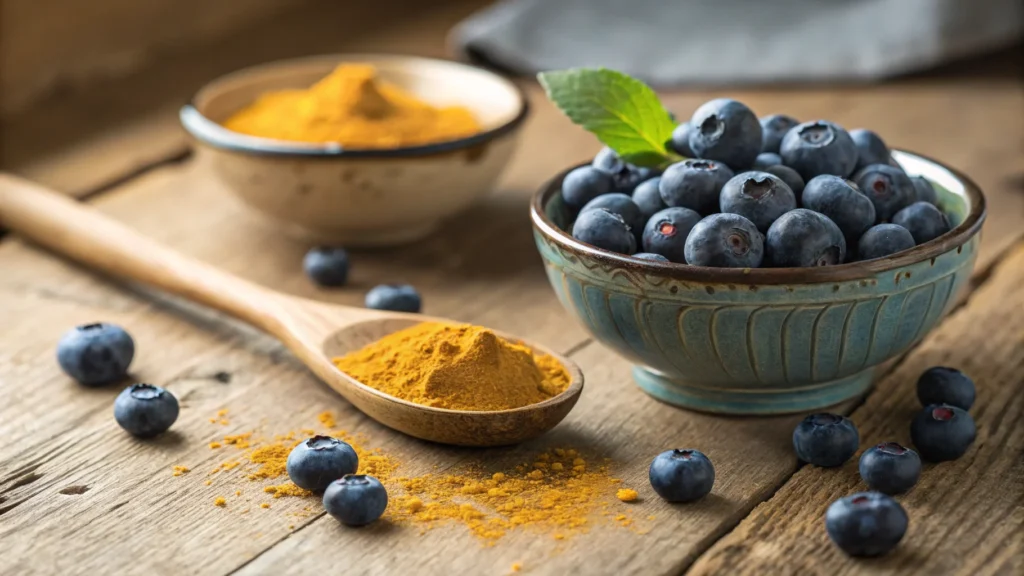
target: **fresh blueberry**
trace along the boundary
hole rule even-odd
[[[562,184],[562,197],[566,205],[577,210],[598,196],[610,193],[612,189],[612,177],[607,173],[590,166],[583,166],[572,170],[564,178]]]
[[[379,519],[386,509],[388,501],[387,491],[379,480],[371,476],[351,474],[331,482],[324,492],[323,502],[326,512],[347,526],[363,526],[371,523]]]
[[[840,466],[856,453],[859,443],[859,433],[853,422],[843,416],[827,413],[820,413],[807,416],[798,424],[793,433],[793,443],[796,454],[800,460],[820,467],[833,467]]]
[[[642,231],[646,220],[640,208],[629,195],[621,193],[612,193],[599,196],[586,204],[581,210],[580,214],[596,209],[604,209],[621,217],[638,238]]]
[[[286,463],[286,471],[293,483],[304,489],[317,492],[325,490],[330,483],[346,475],[355,473],[358,467],[358,456],[354,449],[348,444],[332,437],[317,435],[297,444],[289,453]]]
[[[635,258],[651,261],[663,262],[667,263],[671,261],[661,254],[649,253],[643,252],[645,253],[639,253],[633,254],[634,259]]]
[[[630,194],[640,183],[658,175],[656,170],[649,168],[643,168],[624,162],[615,151],[608,147],[604,147],[595,157],[592,163],[593,167],[610,175],[612,179],[612,190],[623,193]]]
[[[124,329],[116,325],[105,323],[94,323],[79,326],[66,332],[59,341],[57,348],[58,363],[66,374],[85,386],[97,386],[113,382],[124,378],[134,355],[134,341]]]
[[[919,378],[917,384],[917,395],[922,405],[945,404],[968,410],[973,406],[976,396],[975,384],[972,379],[957,369],[946,367],[932,367],[925,371]]]
[[[720,212],[738,214],[753,222],[761,233],[766,232],[774,221],[787,212],[796,209],[797,205],[795,194],[780,178],[769,173],[757,171],[750,171],[736,175],[724,185],[720,195]]]
[[[144,438],[155,436],[164,432],[175,422],[179,414],[179,405],[177,399],[168,391],[163,388],[143,383],[131,385],[120,393],[115,400],[114,409],[115,419],[122,428],[133,435]]]
[[[634,232],[622,217],[605,209],[599,208],[581,212],[573,225],[572,236],[578,240],[609,251],[630,255],[636,252],[636,238]]]
[[[637,186],[632,195],[632,199],[639,209],[645,220],[650,218],[653,214],[662,210],[667,207],[661,197],[659,188],[661,179],[659,175],[644,182]]]
[[[778,153],[780,149],[780,145],[784,137],[789,130],[799,125],[799,121],[791,117],[781,114],[775,114],[761,118],[760,122],[762,129],[762,152]]]
[[[870,448],[863,453],[859,461],[859,472],[862,478],[871,489],[890,495],[905,492],[915,485],[920,475],[921,469],[921,460],[916,452],[894,442],[885,442]]]
[[[365,297],[365,306],[371,309],[384,310],[400,312],[419,313],[422,307],[422,298],[416,289],[410,285],[378,285],[370,290]]]
[[[826,216],[814,211],[800,208],[785,213],[772,223],[767,232],[765,244],[766,260],[769,265],[775,267],[804,267],[837,265],[845,262],[847,246],[842,232],[836,224]]]
[[[875,222],[875,208],[871,201],[852,186],[850,182],[840,177],[831,175],[821,175],[813,178],[806,184],[802,196],[803,207],[825,215],[835,223],[843,233],[848,249],[855,247],[858,240]]]
[[[677,153],[685,158],[694,158],[697,156],[691,148],[689,142],[690,136],[693,131],[692,125],[689,121],[678,125],[673,131],[669,146]]]
[[[799,203],[800,198],[805,187],[805,181],[797,172],[788,166],[780,165],[765,168],[764,171],[774,175],[783,180],[790,188],[794,193]]]
[[[689,208],[705,216],[717,212],[719,208],[719,195],[724,184],[735,175],[730,168],[722,163],[709,160],[690,159],[668,166],[660,180],[659,188],[662,199],[667,206]]]
[[[870,130],[864,129],[855,129],[848,132],[857,148],[858,156],[856,170],[872,164],[887,164],[891,157],[890,151],[888,147],[878,134]]]
[[[916,194],[915,195],[915,201],[926,202],[932,204],[937,204],[937,194],[935,189],[929,180],[921,176],[911,176],[910,179],[914,186]]]
[[[685,254],[685,249],[687,238],[694,226],[701,220],[701,216],[691,209],[679,207],[671,207],[654,214],[648,221],[642,234],[643,249],[647,252],[657,254],[666,257],[669,261],[679,263],[686,263]]]
[[[822,174],[828,174],[847,177],[854,171],[857,161],[857,149],[851,137],[842,127],[828,121],[820,120],[798,125],[789,131],[783,139],[780,148],[780,154],[785,165],[797,171],[805,181]]]
[[[753,169],[763,171],[768,168],[774,166],[782,165],[781,157],[777,153],[769,152],[763,152],[757,156],[753,164]]]
[[[734,168],[743,169],[750,167],[762,149],[762,128],[755,114],[746,105],[734,100],[721,98],[707,102],[699,107],[694,113],[691,120],[692,129],[689,141],[691,150],[700,158],[716,160]]]
[[[719,213],[707,216],[695,225],[687,238],[685,246],[686,263],[697,266],[747,268],[756,268],[762,265],[764,254],[764,237],[752,222],[740,215]]]
[[[867,196],[875,206],[877,222],[889,222],[894,214],[911,203],[916,195],[915,188],[909,177],[901,169],[893,167],[887,164],[873,164],[860,169],[852,178],[861,192]]]
[[[909,520],[905,511],[899,503],[891,497],[877,492],[863,492],[842,498],[832,503],[827,510],[825,519],[826,531],[834,543],[848,555],[862,557],[880,556],[889,552],[897,545],[906,532]]]
[[[954,460],[962,456],[974,441],[976,436],[975,422],[968,412],[958,407],[945,404],[934,404],[926,407],[916,415],[911,424],[911,439],[923,459],[933,462]]]
[[[916,245],[913,238],[907,229],[895,224],[878,224],[868,229],[860,238],[857,243],[857,260],[869,260],[882,257],[912,248]]]
[[[931,203],[919,201],[913,203],[897,212],[892,218],[892,223],[906,228],[911,234],[916,244],[921,244],[939,237],[951,229],[949,221],[945,214]]]
[[[701,451],[686,449],[676,449],[663,452],[652,461],[649,470],[649,479],[652,487],[659,496],[669,502],[678,503],[698,500],[711,492],[715,478],[715,470],[710,460]]]
[[[306,274],[318,285],[328,287],[336,287],[344,285],[347,281],[349,269],[349,260],[347,252],[343,248],[320,247],[314,247],[307,252],[304,258],[303,263]]]

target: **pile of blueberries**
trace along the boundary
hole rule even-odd
[[[604,148],[589,165],[573,169],[563,179],[561,193],[566,207],[578,213],[571,231],[575,238],[599,248],[648,260],[714,267],[800,267],[834,265],[886,256],[937,238],[951,229],[949,218],[938,208],[936,191],[924,177],[909,176],[892,160],[888,146],[876,133],[865,129],[847,130],[825,119],[801,123],[791,117],[777,114],[758,119],[747,106],[732,99],[716,99],[699,106],[690,121],[677,126],[668,146],[687,159],[669,166],[662,172],[625,163],[611,148]]]
[[[304,257],[303,266],[308,277],[322,287],[339,287],[347,284],[349,271],[349,257],[347,251],[341,248],[320,246],[310,249]],[[413,286],[406,284],[383,284],[374,287],[365,295],[365,304],[367,308],[400,312],[417,313],[422,309],[422,298]]]

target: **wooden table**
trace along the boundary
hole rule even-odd
[[[528,574],[835,574],[839,573],[1024,574],[1024,223],[1024,93],[1018,80],[962,69],[870,87],[728,91],[761,113],[785,111],[802,118],[826,117],[848,126],[872,126],[896,145],[940,158],[973,176],[988,194],[990,209],[977,271],[961,306],[916,348],[887,370],[868,397],[836,407],[857,422],[864,447],[885,439],[909,443],[907,423],[918,404],[912,386],[921,370],[936,363],[962,367],[978,382],[978,440],[964,459],[926,467],[919,485],[901,499],[911,518],[909,533],[894,554],[872,561],[850,560],[829,544],[821,520],[829,502],[861,488],[854,459],[839,469],[799,467],[789,437],[800,415],[772,418],[724,418],[688,412],[653,401],[631,383],[628,363],[593,341],[557,304],[533,247],[525,208],[529,195],[556,170],[594,154],[598,144],[545,103],[536,86],[527,87],[535,112],[527,124],[519,153],[495,194],[430,241],[385,253],[354,253],[351,285],[338,291],[316,290],[301,273],[301,256],[309,246],[280,235],[230,197],[190,153],[173,110],[202,79],[271,56],[347,50],[382,50],[442,54],[442,31],[478,3],[472,1],[354,36],[331,34],[331,24],[348,20],[340,9],[297,12],[256,33],[278,40],[272,55],[239,37],[205,52],[167,57],[163,67],[54,101],[6,126],[7,168],[84,198],[99,209],[192,256],[281,291],[357,306],[366,289],[381,281],[408,280],[424,292],[427,312],[533,337],[577,360],[587,376],[587,391],[567,421],[543,438],[520,447],[488,451],[452,449],[413,440],[368,421],[314,378],[270,338],[217,314],[103,278],[8,236],[0,244],[0,389],[7,401],[0,405],[0,569],[3,574],[249,574],[308,573],[507,574],[515,562]],[[608,456],[614,473],[641,491],[642,500],[628,509],[644,526],[639,532],[603,525],[563,542],[517,531],[486,548],[458,524],[426,532],[404,526],[345,530],[309,500],[285,497],[263,511],[263,482],[204,485],[205,472],[225,459],[207,444],[223,435],[260,428],[268,432],[306,428],[326,409],[343,425],[400,460],[405,476],[446,468],[460,462],[511,463],[549,447],[571,445]],[[99,319],[122,324],[137,338],[134,378],[170,387],[184,406],[174,434],[143,444],[121,433],[110,414],[115,389],[82,389],[61,373],[54,359],[55,342],[69,326]],[[661,449],[697,446],[713,459],[719,476],[713,495],[698,504],[673,508],[654,496],[645,482],[647,463]],[[668,106],[683,114],[722,90],[666,94]],[[227,426],[209,421],[221,408],[230,410]],[[188,466],[194,472],[174,477],[174,465]],[[225,508],[212,505],[221,493],[229,497]]]

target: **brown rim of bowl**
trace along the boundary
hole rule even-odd
[[[550,180],[534,195],[530,208],[532,223],[541,233],[567,249],[584,254],[607,265],[620,266],[644,267],[655,270],[661,275],[681,280],[705,283],[776,285],[780,284],[821,283],[867,279],[879,273],[892,270],[931,259],[964,244],[980,230],[986,215],[985,198],[979,187],[966,175],[931,158],[919,154],[898,150],[898,152],[921,159],[950,172],[963,186],[971,204],[971,210],[962,223],[942,236],[903,252],[881,258],[832,266],[808,268],[714,268],[643,260],[605,250],[580,242],[554,224],[544,212],[544,207],[553,194],[560,192],[561,181],[568,172],[584,164],[568,168]]]

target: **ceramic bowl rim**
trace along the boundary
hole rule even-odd
[[[898,153],[914,157],[947,171],[956,178],[963,187],[970,202],[970,211],[961,224],[940,237],[919,245],[909,250],[881,258],[832,266],[809,268],[755,268],[751,269],[702,267],[683,264],[647,261],[601,249],[579,241],[561,229],[547,217],[544,208],[554,194],[559,193],[561,181],[568,172],[589,162],[567,168],[548,181],[535,193],[530,206],[531,217],[535,230],[564,249],[587,256],[606,266],[631,268],[668,278],[703,283],[766,285],[823,283],[869,279],[880,273],[901,268],[937,257],[964,244],[979,232],[986,215],[986,201],[980,188],[968,177],[957,170],[924,155],[895,149]]]
[[[451,60],[396,54],[374,53],[339,53],[307,56],[274,60],[236,70],[213,79],[204,84],[179,111],[179,119],[185,130],[200,142],[214,148],[251,155],[280,157],[321,158],[395,158],[434,155],[473,147],[510,133],[519,127],[529,115],[530,108],[528,100],[522,88],[510,79],[481,67]],[[336,144],[301,143],[246,135],[228,129],[199,112],[198,101],[201,94],[212,86],[235,76],[241,76],[264,69],[288,67],[292,65],[328,60],[344,61],[389,60],[416,61],[449,66],[482,73],[510,89],[518,99],[518,111],[511,119],[491,129],[462,138],[422,145],[393,148],[344,148]]]

